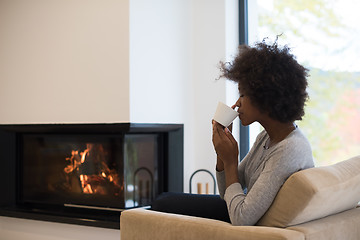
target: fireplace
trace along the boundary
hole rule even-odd
[[[183,124],[141,124],[119,123],[117,124],[43,124],[21,125],[0,125],[0,155],[1,167],[0,178],[4,195],[0,200],[0,215],[59,222],[113,228],[119,228],[119,216],[124,209],[149,206],[156,196],[165,191],[183,192]]]

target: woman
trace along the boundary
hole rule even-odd
[[[288,177],[294,172],[314,166],[310,144],[300,130],[294,123],[295,120],[301,120],[304,113],[304,106],[308,96],[306,91],[307,83],[307,70],[297,62],[287,46],[280,48],[277,44],[267,45],[264,41],[252,47],[244,45],[240,46],[238,54],[231,64],[221,63],[222,76],[238,83],[240,97],[233,107],[237,109],[242,125],[246,126],[254,122],[259,122],[265,129],[258,136],[252,148],[243,160],[238,165],[238,145],[230,130],[213,121],[213,135],[212,139],[217,156],[216,170],[220,197],[216,195],[203,195],[180,193],[165,193],[159,196],[152,204],[153,210],[215,219],[230,222],[234,225],[254,225],[264,214],[270,206],[280,188]]]
[[[218,187],[220,195],[226,202],[230,220],[233,225],[254,225],[265,213],[269,208],[280,188],[289,176],[297,171],[314,166],[310,144],[299,128],[295,125],[294,120],[301,120],[304,114],[304,108],[308,95],[306,91],[307,83],[307,69],[300,65],[292,54],[287,46],[280,48],[276,42],[270,46],[263,41],[252,47],[244,45],[240,46],[238,54],[231,64],[221,63],[222,76],[237,83],[240,95],[233,108],[238,107],[239,116],[242,125],[247,126],[254,122],[260,123],[264,129],[258,136],[252,148],[242,161],[238,165],[238,145],[230,130],[213,121],[213,143],[217,156],[216,166]]]

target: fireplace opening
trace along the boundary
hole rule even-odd
[[[19,176],[22,176],[19,188],[19,202],[26,204],[33,204],[39,206],[40,204],[71,205],[123,208],[124,204],[123,189],[124,187],[122,167],[122,141],[121,137],[105,135],[82,136],[80,135],[54,135],[24,134],[22,138],[22,145],[23,153],[19,165],[22,166]]]
[[[119,217],[122,210],[137,207],[148,207],[156,196],[165,191],[181,192],[183,181],[183,126],[179,124],[56,124],[41,124],[39,125],[0,125],[0,151],[0,160],[3,166],[8,166],[8,173],[3,169],[0,175],[0,181],[9,183],[8,188],[4,190],[5,196],[0,202],[0,215],[62,222],[105,227],[119,228]]]

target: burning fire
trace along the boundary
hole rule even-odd
[[[81,192],[87,194],[99,194],[103,195],[110,194],[117,196],[121,189],[120,178],[118,173],[114,169],[110,169],[106,162],[107,154],[102,144],[87,143],[84,151],[80,152],[77,150],[72,150],[71,156],[66,159],[69,163],[64,169],[68,185],[73,192]]]

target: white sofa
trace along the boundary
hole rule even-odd
[[[285,182],[268,211],[255,226],[234,226],[225,222],[210,219],[165,213],[142,209],[133,209],[122,212],[120,220],[120,226],[121,240],[172,239],[186,239],[203,240],[221,239],[238,240],[242,239],[253,240],[262,239],[273,240],[278,239],[325,240],[360,240],[360,208],[356,207],[360,199],[360,155],[342,162],[329,166],[312,168],[295,173]]]

